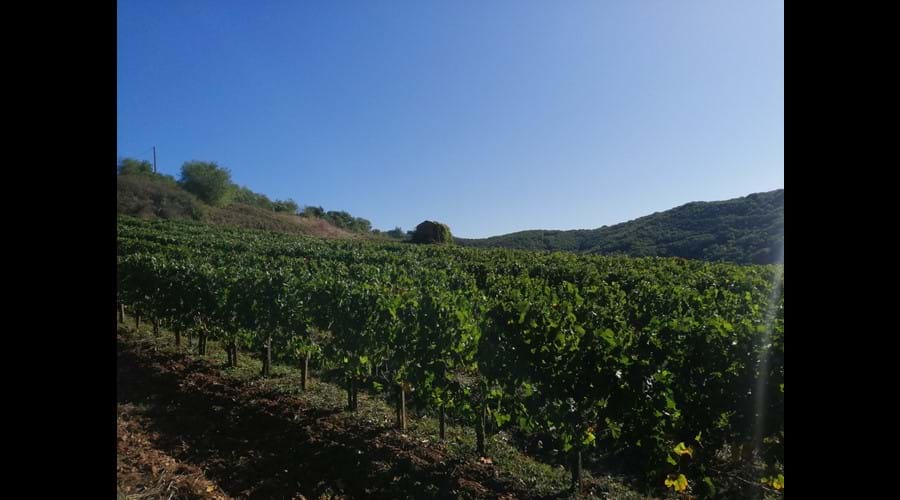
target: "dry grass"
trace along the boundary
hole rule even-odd
[[[161,499],[174,499],[197,498],[222,500],[230,498],[215,484],[206,477],[201,469],[195,466],[181,462],[154,447],[154,442],[158,437],[156,433],[148,432],[142,418],[137,413],[134,406],[129,404],[120,404],[118,408],[117,429],[117,481],[119,492],[119,498],[134,500],[146,498]]]
[[[236,203],[223,208],[210,208],[205,217],[206,222],[218,225],[248,229],[263,230],[333,239],[363,239],[365,236],[347,231],[337,227],[321,219],[305,218],[293,214],[273,212],[248,205]]]

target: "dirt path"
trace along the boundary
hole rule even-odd
[[[268,499],[373,498],[536,498],[533,494],[499,475],[491,465],[454,460],[436,444],[417,442],[388,428],[361,424],[343,412],[305,407],[300,400],[280,395],[222,376],[217,367],[181,354],[140,349],[120,338],[118,344],[119,458],[119,485],[148,492],[144,498],[264,498]]]

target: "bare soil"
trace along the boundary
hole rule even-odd
[[[492,464],[476,460],[464,461],[450,456],[439,444],[419,442],[386,426],[361,422],[346,412],[308,407],[301,400],[224,376],[219,368],[207,361],[176,352],[155,351],[118,337],[118,478],[120,493],[129,498],[264,498],[268,499],[375,498],[538,498],[531,492],[498,471]]]

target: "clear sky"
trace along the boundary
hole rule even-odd
[[[157,146],[159,171],[177,176],[183,161],[212,160],[231,170],[233,181],[274,198],[286,198],[367,218],[375,228],[409,230],[426,218],[447,223],[457,237],[485,237],[519,230],[593,228],[625,221],[688,202],[726,199],[784,186],[784,7],[782,1],[574,0],[570,1],[480,0],[166,1],[118,1],[118,155],[151,159],[150,146]]]

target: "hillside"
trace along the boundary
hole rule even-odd
[[[533,250],[566,251],[599,254],[623,254],[635,256],[671,256],[712,261],[726,261],[744,264],[769,264],[783,258],[784,226],[784,189],[779,189],[724,201],[694,202],[626,222],[591,230],[530,230],[482,239],[456,239],[460,245],[476,247],[500,247]]]
[[[147,219],[195,220],[221,226],[265,230],[326,238],[347,239],[364,238],[368,236],[340,228],[321,218],[301,216],[293,213],[272,211],[245,203],[234,202],[224,207],[216,207],[205,204],[195,196],[182,188],[172,179],[166,176],[144,175],[118,175],[117,180],[117,213]]]
[[[322,219],[303,217],[296,214],[273,212],[244,204],[234,203],[227,207],[221,208],[210,207],[204,220],[212,224],[247,229],[258,229],[295,234],[300,234],[324,238],[351,239],[363,238],[366,236],[339,228]]]
[[[619,224],[588,230],[529,230],[481,239],[453,238],[459,245],[474,247],[499,247],[524,250],[565,251],[578,253],[673,257],[750,264],[768,264],[783,260],[784,206],[784,189],[723,201],[694,202]],[[368,220],[338,211],[326,211],[320,207],[305,207],[302,212],[292,200],[271,200],[244,187],[234,186],[237,195],[231,202],[217,206],[204,202],[171,177],[147,172],[127,173],[117,176],[117,213],[147,219],[196,220],[216,225],[340,239],[371,239],[385,241],[403,240],[407,236],[399,228],[385,233],[372,229]]]

